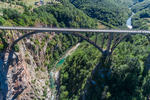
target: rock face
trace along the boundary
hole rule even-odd
[[[49,75],[47,70],[43,63],[44,59],[45,59],[44,56],[45,49],[41,50],[38,54],[40,55],[36,55],[32,52],[35,52],[33,48],[32,49],[33,42],[29,40],[31,39],[27,39],[18,43],[19,47],[19,52],[14,52],[6,50],[5,52],[0,53],[0,100],[15,100],[13,99],[20,100],[30,100],[37,99],[41,100],[42,99],[46,100],[50,100],[51,96],[51,92],[49,80]],[[40,40],[39,37],[40,36],[41,37],[42,36],[40,33],[40,35],[33,37]],[[16,38],[17,38],[17,36],[13,36]],[[26,41],[26,45],[25,43],[24,41]]]

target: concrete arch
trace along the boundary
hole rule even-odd
[[[79,33],[69,32],[71,33],[61,33],[64,34],[69,34],[73,35],[77,37],[79,37],[88,42],[94,46],[101,52],[103,53],[104,52],[101,47],[96,44],[94,43],[96,42],[94,42],[85,36]],[[46,31],[32,31],[34,32],[30,32],[28,33],[23,35],[14,41],[11,46],[11,50],[13,48],[15,44],[16,44],[21,40],[28,36],[35,34],[37,34],[43,32],[48,32]]]

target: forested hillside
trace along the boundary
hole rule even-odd
[[[132,10],[135,12],[137,12],[150,7],[150,0],[141,0],[141,2],[139,2],[132,7]]]
[[[106,33],[99,34],[91,33],[93,34],[82,33],[79,35],[88,38],[87,41],[83,40],[83,38],[64,33],[52,32],[42,32],[25,38],[20,41],[11,49],[10,47],[14,40],[31,31],[15,31],[1,30],[0,41],[0,100],[15,100],[13,99],[22,100],[26,99],[29,100],[82,100],[148,100],[150,97],[150,75],[149,70],[150,66],[150,39],[149,35],[145,35],[115,34],[117,33],[112,34]],[[33,1],[27,0],[1,0],[0,5],[6,5],[0,7],[0,26],[13,26],[36,27],[49,27],[72,28],[91,28],[95,29],[99,28],[118,29],[126,28],[126,21],[131,14],[132,10],[135,14],[132,18],[133,29],[149,29],[150,17],[149,0],[50,0],[52,1],[44,0],[37,0]],[[101,50],[87,42],[88,40],[92,40]],[[10,64],[8,55],[12,55],[11,62]],[[73,34],[79,34],[78,32]]]
[[[88,44],[84,43],[84,45],[81,45],[79,49],[71,56],[67,58],[65,62],[61,71],[60,80],[61,87],[60,88],[61,93],[60,94],[60,99],[63,100],[119,100],[145,100],[149,98],[149,93],[150,95],[149,88],[150,88],[149,81],[150,80],[149,75],[149,65],[150,61],[149,56],[150,52],[149,47],[150,49],[148,38],[143,35],[136,35],[132,36],[130,35],[125,39],[115,48],[114,52],[110,55],[106,53],[106,55],[101,54],[93,47]],[[73,0],[75,1],[71,1],[76,7],[82,10],[89,15],[89,12],[85,10],[88,9],[93,4],[98,5],[99,2],[102,4],[100,5],[105,7],[102,9],[109,9],[108,11],[111,11],[116,14],[113,10],[115,9],[123,3],[126,3],[124,2],[120,3],[120,2],[115,3],[113,2],[112,4],[112,0],[108,5],[110,6],[111,4],[111,7],[106,7],[107,3],[108,3],[107,0],[103,1],[91,1],[87,1],[82,0],[82,2],[77,0]],[[107,41],[109,41],[108,35],[104,35],[104,37],[101,36],[97,38],[99,41],[104,39],[105,36],[105,42],[104,46],[106,49],[107,45]],[[101,15],[106,17],[104,18],[108,17],[107,12],[107,10],[104,11],[106,12],[102,13],[96,13],[96,14],[100,16]],[[136,1],[134,2],[129,2],[132,4],[121,6],[126,8],[126,7],[136,3],[142,3],[142,1]],[[113,3],[117,6],[115,8],[110,9],[111,8]],[[141,23],[137,23],[133,25],[138,25],[140,27]],[[116,18],[116,20],[121,20],[116,17],[112,17],[112,18]],[[102,21],[106,21],[107,22],[105,19],[101,18]],[[144,18],[139,16],[136,18]],[[114,42],[115,40],[115,36],[114,36],[113,40]],[[94,9],[97,8],[101,8],[96,6]],[[98,10],[101,12],[102,8]],[[95,59],[94,60],[93,55],[95,55]],[[104,5],[101,2],[105,2]],[[95,13],[95,9],[93,12],[91,13]],[[86,50],[84,49],[85,47],[83,46],[86,46]],[[148,17],[148,15],[144,17]],[[130,1],[125,1],[128,2]],[[144,25],[147,26],[149,25]],[[99,42],[100,43],[103,41]]]
[[[30,37],[24,39],[20,42],[14,47],[15,53],[17,53],[19,57],[19,62],[14,62],[14,65],[7,66],[3,63],[0,63],[0,71],[3,75],[0,74],[1,79],[0,80],[0,94],[0,98],[6,100],[7,98],[12,99],[26,99],[30,100],[34,98],[35,99],[45,99],[56,98],[55,85],[53,77],[50,73],[55,69],[55,63],[62,57],[64,53],[78,42],[79,38],[69,35],[64,35],[62,34],[58,35],[54,33],[49,34],[47,33],[38,35],[34,35]],[[96,28],[98,24],[96,20],[91,18],[84,13],[73,6],[72,4],[68,3],[63,4],[59,3],[48,4],[34,7],[33,8],[27,5],[21,5],[24,10],[20,11],[19,9],[13,8],[5,8],[1,9],[2,13],[0,16],[0,26],[21,26],[30,27],[28,26],[37,27],[60,27],[89,28]],[[6,53],[8,49],[12,42],[20,36],[26,33],[21,31],[1,31],[0,40],[0,51],[1,57],[0,62],[4,62],[3,58],[7,57],[8,53]],[[21,73],[19,74],[24,76],[16,76],[16,73]],[[8,71],[3,69],[4,66],[7,67]],[[20,77],[22,81],[15,81]],[[3,74],[7,73],[11,77],[6,77],[8,76]],[[15,2],[11,2],[3,1],[10,4]],[[7,78],[8,84],[4,83]],[[10,72],[14,69],[13,73]],[[9,91],[6,89],[9,88]]]
[[[133,26],[134,28],[143,29],[148,29],[149,30],[150,29],[149,24],[150,26],[150,1],[149,0],[145,0],[142,2],[140,2],[133,6],[133,8],[132,8],[135,13],[136,13],[133,17],[133,21],[132,24],[133,22]]]
[[[128,8],[128,6],[132,4],[133,2],[130,0],[125,1],[123,0],[115,1],[117,0],[93,0],[95,1],[91,0],[71,0],[69,1],[73,4],[78,8],[82,10],[88,15],[93,18],[95,18],[112,25],[117,26],[119,27],[124,25],[126,20],[130,14],[130,12]]]
[[[131,99],[145,100],[149,94],[149,77],[148,70],[150,61],[148,56],[150,52],[149,47],[150,49],[149,43],[146,37],[141,35],[136,35],[138,36],[132,36],[132,39],[130,36],[130,40],[123,41],[116,49],[109,59],[111,59],[111,61],[110,62],[106,61],[104,63],[100,64],[98,68],[91,78],[91,73],[99,61],[100,62],[104,61],[103,55],[98,52],[95,48],[86,43],[83,44],[85,45],[81,45],[79,49],[71,56],[67,58],[65,62],[61,71],[61,77],[60,79],[61,83],[60,92],[61,90],[60,99],[63,100],[79,100],[84,98],[87,100],[133,100]]]
[[[150,29],[149,24],[150,26],[150,8],[145,8],[147,9],[144,9],[136,13],[136,14],[133,18],[133,24],[134,28],[143,29],[143,30],[146,29],[147,30],[148,29],[149,30]]]

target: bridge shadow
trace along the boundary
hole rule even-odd
[[[17,39],[13,42],[12,46],[11,46],[9,51],[6,50],[4,54],[4,56],[1,62],[3,63],[2,66],[3,71],[2,72],[3,78],[2,82],[3,86],[3,91],[2,89],[3,94],[4,98],[3,96],[4,100],[8,99],[6,98],[11,98],[15,99],[17,96],[17,94],[21,94],[23,91],[23,90],[18,92],[14,94],[13,93],[13,98],[12,95],[12,94],[10,90],[12,90],[11,88],[9,91],[9,84],[14,84],[12,83],[8,83],[8,80],[9,76],[12,80],[12,78],[13,77],[8,75],[9,69],[10,66],[14,67],[13,61],[14,62],[17,64],[19,60],[17,55],[15,54],[14,50],[13,46],[14,48],[14,45],[18,43],[18,42],[26,37],[30,36],[31,35],[43,32],[46,32],[44,31],[34,31],[23,35]],[[78,37],[82,38],[81,39],[86,41],[91,44],[95,47],[101,52],[104,53],[103,49],[98,45],[95,43],[96,42],[91,40],[86,36],[83,35],[85,34],[75,33],[72,32],[71,35]],[[100,62],[96,67],[94,71],[93,70],[93,74],[95,70],[97,71],[98,66],[102,65],[101,64]],[[61,33],[63,34],[67,34],[67,32],[65,33]],[[8,57],[5,56],[8,55]],[[10,73],[14,74],[11,72],[10,72]],[[58,34],[60,33],[55,33]],[[15,59],[14,57],[15,55]]]
[[[3,99],[1,100],[8,100],[12,95],[11,96],[12,92],[11,94],[12,91],[9,91],[8,85],[11,84],[13,84],[8,82],[8,78],[10,78],[13,76],[10,76],[8,72],[9,72],[10,65],[12,67],[14,67],[14,61],[16,65],[17,63],[18,65],[19,58],[18,60],[18,55],[15,53],[13,48],[9,49],[11,50],[4,50],[4,51],[0,57],[0,82],[1,80],[0,85],[2,92],[2,96],[4,97],[0,97]],[[14,72],[10,72],[10,74],[12,73]]]
[[[109,82],[111,78],[109,78],[111,75],[111,68],[107,67],[106,69],[106,66],[103,65],[102,61],[99,61],[93,70],[90,77],[88,78],[86,82],[85,89],[84,89],[82,94],[80,96],[79,100],[87,100],[85,99],[88,94],[87,95],[88,90],[87,90],[86,86],[90,85],[92,89],[94,89],[95,95],[96,93],[97,89],[95,80],[100,80],[101,78],[99,77],[103,77],[107,78],[105,79],[106,83],[105,81],[106,84],[109,83]],[[139,86],[142,86],[142,81],[144,81],[144,79],[147,75],[148,76],[150,69],[150,53],[149,53],[144,62],[144,69],[142,73],[141,80],[141,82]],[[149,100],[148,98],[150,97],[149,95],[147,98],[147,100]],[[95,86],[96,88],[94,88]],[[105,100],[104,98],[103,100]]]
[[[150,69],[150,52],[146,58],[146,61],[144,63],[144,68],[145,66],[143,73],[143,77],[147,75]]]

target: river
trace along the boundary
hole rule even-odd
[[[126,22],[126,24],[127,28],[132,29],[133,28],[132,23],[132,18],[134,14],[132,11],[132,14],[128,19]],[[130,7],[129,9],[131,9]]]
[[[68,56],[72,54],[78,47],[80,44],[81,43],[78,43],[69,50],[67,52],[58,62],[56,65],[56,67],[58,67],[62,65],[67,57]]]
[[[75,50],[80,44],[79,42],[78,44],[75,45],[77,46],[72,47],[65,55],[64,57],[63,57],[57,62],[56,67],[57,67],[61,66],[64,62],[66,57],[71,54],[71,52]],[[126,24],[127,28],[132,29],[133,28],[132,23],[132,18],[134,14],[132,11],[132,14],[128,19],[126,22]],[[130,7],[129,9],[131,9]]]
[[[55,90],[53,89],[52,93],[53,91],[51,100],[58,100],[58,94],[56,94],[56,90],[58,91],[59,94],[59,71],[60,69],[57,70],[57,68],[62,66],[65,61],[66,58],[70,55],[79,47],[80,43],[77,43],[77,44],[67,51],[64,56],[60,58],[60,60],[56,62],[56,64],[52,70],[51,69],[50,76],[50,84],[54,84],[49,86],[52,88],[54,88],[55,86],[54,85],[56,84],[57,87],[55,88],[57,89]],[[54,82],[55,80],[55,83]]]
[[[65,60],[67,57],[68,56],[72,54],[78,47],[80,44],[81,43],[77,43],[76,45],[71,48],[71,49],[67,51],[65,55],[61,58],[60,58],[59,62],[58,60],[57,62],[54,69],[59,67],[62,66],[65,61]],[[58,85],[59,79],[59,70],[52,70],[50,74],[53,79],[55,79],[57,85],[59,88],[59,83]],[[132,16],[134,15],[133,11],[132,14],[128,19],[126,22],[126,24],[127,28],[132,29],[133,28],[132,23]],[[55,100],[53,99],[58,97],[57,96],[56,94],[55,94],[52,95],[52,100]],[[129,9],[131,9],[130,7]],[[56,96],[57,97],[55,97],[55,96]]]
[[[78,44],[75,45],[77,46],[75,46],[68,51],[63,58],[62,57],[56,65],[56,67],[57,67],[61,66],[64,62],[66,57],[71,54],[71,52],[75,50],[80,44],[79,42]],[[132,23],[132,16],[134,15],[133,11],[132,14],[128,19],[126,22],[126,26],[130,29],[132,29],[133,28]],[[129,9],[131,9],[130,7]]]

